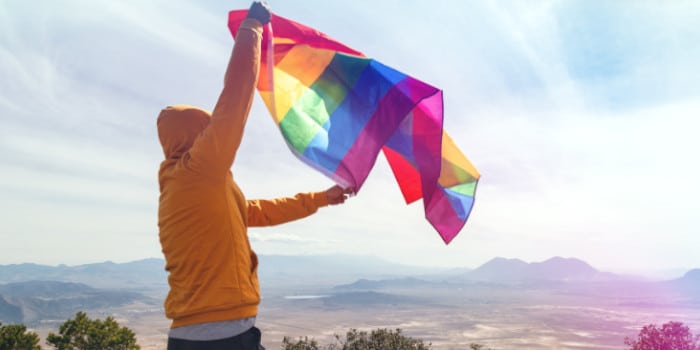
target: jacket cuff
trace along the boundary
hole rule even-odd
[[[239,30],[244,29],[249,29],[255,31],[257,34],[262,35],[263,31],[263,27],[261,23],[256,19],[252,18],[246,18],[241,24],[239,28]]]
[[[314,203],[317,207],[318,208],[328,206],[328,199],[325,191],[323,192],[316,192],[311,194]]]

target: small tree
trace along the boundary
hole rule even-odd
[[[386,329],[379,329],[373,330],[369,333],[355,329],[351,329],[346,335],[345,341],[336,335],[336,339],[340,342],[343,350],[421,350],[426,350],[430,349],[431,344],[425,344],[422,340],[416,339],[403,335],[401,329],[394,331]]]
[[[0,322],[0,350],[40,350],[41,348],[39,344],[39,337],[37,333],[32,332],[28,332],[26,326],[22,324],[4,325]]]
[[[47,344],[54,346],[58,350],[140,350],[140,346],[137,344],[134,332],[126,327],[121,327],[112,317],[108,317],[103,321],[99,319],[92,320],[83,312],[78,312],[74,319],[69,319],[59,326],[59,335],[50,332],[47,338]]]
[[[650,324],[642,328],[636,340],[628,337],[625,338],[625,344],[631,346],[628,350],[700,350],[700,337],[694,338],[688,327],[679,322],[672,321],[665,324],[660,328],[653,324]]]
[[[470,343],[469,348],[471,350],[494,350],[490,348],[486,348],[485,345],[480,344],[476,343]]]
[[[313,339],[306,337],[300,338],[296,341],[286,336],[283,338],[282,349],[285,350],[431,350],[431,343],[425,344],[422,340],[413,338],[403,335],[401,329],[397,329],[394,331],[386,329],[378,329],[374,330],[369,333],[355,329],[350,329],[344,338],[336,334],[336,343],[323,346],[321,346]],[[475,343],[470,343],[469,350],[492,350],[491,348],[487,348],[483,345]]]
[[[313,339],[309,340],[308,337],[299,338],[296,342],[290,338],[285,336],[283,339],[282,349],[287,350],[321,350],[317,342]]]
[[[321,346],[313,339],[308,340],[308,337],[300,338],[295,342],[288,337],[284,337],[282,347],[283,350],[430,350],[430,344],[426,345],[423,341],[402,335],[400,328],[395,331],[383,329],[374,330],[369,333],[355,329],[350,329],[344,338],[336,334],[335,337],[338,343]]]

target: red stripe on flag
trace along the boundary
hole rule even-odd
[[[402,193],[407,204],[409,204],[423,197],[421,187],[421,179],[420,175],[413,165],[397,152],[387,147],[383,147],[382,149],[387,160],[400,187]]]

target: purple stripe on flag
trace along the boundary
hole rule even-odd
[[[421,100],[434,94],[437,89],[413,78],[407,77],[390,89],[382,99],[374,113],[340,163],[335,174],[342,178],[351,179],[357,191],[362,185],[374,164],[381,148],[393,134],[399,125]]]
[[[413,117],[410,113],[401,123],[398,128],[387,142],[385,146],[402,155],[408,161],[415,166],[415,160],[413,156],[412,134],[413,124]]]

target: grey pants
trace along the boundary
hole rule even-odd
[[[196,341],[173,338],[168,338],[167,350],[266,350],[261,344],[261,333],[259,329],[255,327],[251,327],[248,331],[230,338],[208,341]]]

